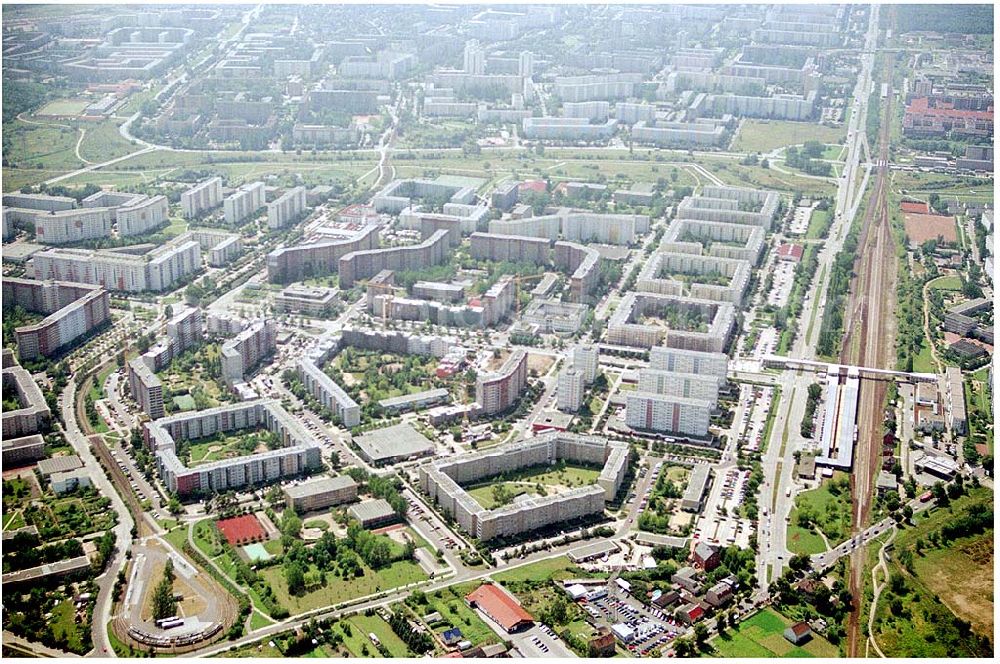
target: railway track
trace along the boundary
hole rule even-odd
[[[891,85],[883,106],[880,127],[877,169],[874,188],[866,209],[858,245],[860,251],[848,308],[847,332],[840,358],[843,363],[884,368],[890,363],[894,327],[892,310],[894,298],[896,260],[889,220],[887,183],[889,138],[892,116],[892,59],[886,58],[883,80]],[[858,437],[854,469],[851,475],[852,507],[852,530],[857,533],[865,528],[870,519],[874,482],[879,469],[881,457],[882,413],[887,387],[883,381],[864,380],[861,384],[858,409]],[[849,557],[849,588],[852,595],[852,608],[848,621],[848,656],[858,657],[861,640],[861,605],[866,557],[864,547],[859,547]]]

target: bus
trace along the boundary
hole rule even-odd
[[[932,491],[928,491],[926,492],[920,496],[919,500],[921,503],[925,503],[929,501],[930,501],[933,496],[933,495]]]

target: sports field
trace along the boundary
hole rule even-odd
[[[87,99],[73,98],[71,99],[63,99],[50,102],[35,113],[39,116],[76,116],[81,114],[90,103]]]
[[[727,631],[724,635],[713,638],[709,643],[721,657],[747,658],[796,657],[838,657],[838,649],[819,635],[813,634],[812,639],[800,646],[794,645],[783,637],[784,629],[793,622],[771,609],[765,609],[743,622],[734,630]]]

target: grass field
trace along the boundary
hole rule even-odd
[[[812,213],[806,235],[806,239],[818,239],[823,237],[828,233],[831,222],[831,210],[821,210],[815,209]]]
[[[913,359],[913,372],[932,373],[938,371],[933,359],[929,344],[926,338],[923,338],[920,351]]]
[[[850,524],[850,499],[849,490],[844,488],[848,480],[847,474],[837,471],[831,479],[824,482],[819,488],[799,493],[795,499],[795,506],[791,512],[789,526],[789,549],[796,553],[802,552],[811,553],[815,552],[805,548],[815,548],[816,542],[799,527],[798,515],[806,509],[812,516],[814,521],[834,546],[846,538]],[[793,532],[792,526],[800,530]],[[792,535],[799,535],[794,541]]]
[[[95,124],[89,124],[84,126],[85,133],[80,145],[80,155],[85,160],[98,163],[123,156],[138,151],[140,147],[133,144],[119,134],[119,124],[111,119]]]
[[[709,642],[719,656],[733,658],[812,657],[838,657],[838,649],[816,633],[811,640],[801,646],[794,645],[783,637],[784,630],[792,621],[771,609],[765,609],[738,625],[736,629],[714,638]]]
[[[544,560],[493,575],[494,579],[500,583],[515,583],[525,581],[531,581],[536,582],[550,580],[558,580],[570,578],[585,578],[595,576],[576,567],[565,555],[555,558]]]
[[[811,528],[804,528],[797,525],[794,522],[788,525],[787,540],[788,549],[794,554],[806,553],[810,555],[823,552],[827,550],[826,545],[821,536]]]
[[[811,122],[745,120],[732,143],[732,150],[743,152],[768,152],[776,148],[801,144],[807,141],[818,141],[829,144],[838,144],[845,138],[845,127],[833,128]]]
[[[376,652],[368,637],[368,633],[374,633],[381,643],[385,645],[392,657],[413,657],[414,653],[409,650],[406,645],[392,630],[389,624],[379,616],[371,616],[359,615],[348,619],[352,626],[352,637],[345,637],[344,643],[354,656],[361,657],[361,647],[356,643],[360,640],[368,644],[369,650]]]
[[[554,470],[544,467],[526,468],[504,476],[502,481],[498,478],[466,488],[467,492],[486,509],[493,509],[498,506],[493,494],[493,487],[498,486],[505,486],[514,497],[525,494],[541,495],[536,488],[540,485],[545,491],[545,487],[577,488],[595,483],[600,473],[597,469],[565,464]]]
[[[18,120],[10,123],[5,123],[3,128],[8,147],[9,154],[5,154],[5,164],[28,170],[55,170],[66,171],[81,167],[83,163],[75,157],[75,148],[79,133],[76,128],[69,126],[61,126],[57,124],[29,123]],[[44,179],[53,176],[48,173]]]
[[[76,116],[81,114],[86,108],[90,104],[90,100],[79,98],[63,99],[52,101],[47,104],[36,112],[35,115],[44,116]]]
[[[377,571],[364,567],[364,576],[343,579],[327,572],[327,585],[306,593],[301,596],[290,596],[281,566],[271,567],[259,573],[269,582],[281,604],[294,614],[338,603],[424,580],[428,578],[417,564],[409,561],[402,561]],[[310,566],[310,572],[317,573],[315,566]]]
[[[962,288],[961,278],[957,275],[946,275],[937,278],[929,282],[929,288],[933,289],[951,291],[960,291]]]
[[[79,653],[83,648],[83,636],[80,630],[87,629],[87,625],[75,623],[75,612],[72,600],[68,599],[57,604],[52,612],[51,624],[53,635],[57,638],[61,637],[65,639],[69,651]]]
[[[898,558],[904,550],[914,551],[917,541],[928,542],[928,536],[973,505],[993,506],[993,492],[986,488],[977,488],[953,502],[949,508],[936,508],[916,519],[915,525],[900,532],[895,541],[893,555],[890,559],[890,572],[903,575],[907,586],[901,594],[905,615],[892,609],[891,595],[884,594],[878,605],[875,631],[879,645],[888,657],[940,657],[973,656],[977,654],[972,639],[956,634],[952,621],[953,614],[971,623],[974,631],[982,635],[992,635],[994,619],[993,584],[993,530],[987,530],[982,534],[956,539],[944,547],[924,546],[921,553],[913,553],[913,575],[902,568]],[[961,652],[946,642],[945,636],[956,638],[962,645]]]

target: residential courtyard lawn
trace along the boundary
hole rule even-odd
[[[546,495],[564,489],[578,488],[596,483],[600,470],[595,468],[559,462],[556,466],[544,465],[521,469],[466,487],[466,491],[486,509],[494,509],[500,505],[494,493],[494,487],[503,486],[512,498],[525,494],[536,496]]]
[[[732,144],[732,150],[742,152],[768,152],[776,148],[801,144],[807,141],[817,141],[828,144],[837,144],[842,142],[845,136],[845,127],[829,127],[813,122],[803,122],[768,120],[744,120]]]
[[[87,628],[86,626],[75,622],[75,612],[73,603],[71,599],[66,599],[53,608],[51,621],[53,636],[65,639],[69,652],[81,652],[83,645],[81,630]]]
[[[769,608],[758,613],[738,625],[736,629],[727,631],[724,635],[714,637],[708,642],[715,650],[718,656],[736,658],[765,657],[838,657],[839,650],[818,634],[814,634],[810,640],[801,646],[794,645],[783,637],[783,632],[793,621]]]
[[[293,614],[331,605],[424,580],[428,578],[419,565],[411,561],[400,561],[377,571],[362,564],[364,572],[363,576],[344,579],[332,573],[326,573],[326,585],[297,596],[290,596],[282,566],[273,566],[260,572],[261,576],[270,583],[280,604],[285,607]],[[309,574],[319,574],[314,565],[310,565]]]

